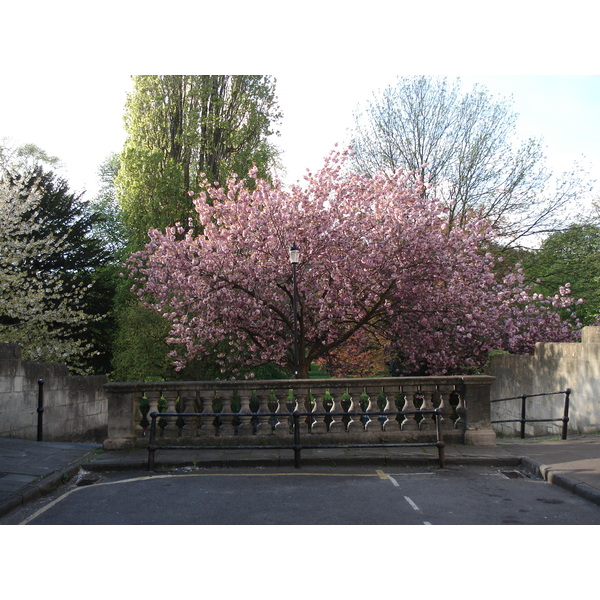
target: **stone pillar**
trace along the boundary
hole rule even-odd
[[[496,436],[491,424],[491,403],[490,390],[495,378],[490,376],[470,376],[464,378],[466,384],[465,389],[464,400],[466,412],[466,417],[465,444],[476,445],[496,445]]]
[[[133,414],[135,414],[132,404],[132,392],[120,393],[113,389],[105,387],[108,406],[108,437],[103,444],[104,449],[111,450],[129,449],[133,447],[135,442],[133,435],[134,429]],[[138,412],[141,419],[141,414]]]

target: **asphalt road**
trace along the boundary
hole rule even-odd
[[[381,470],[372,468],[317,468],[299,471],[267,468],[232,470],[187,468],[165,473],[80,473],[79,477],[54,493],[5,517],[0,524],[65,525],[187,525],[290,525],[295,524],[318,525],[463,525],[600,524],[600,507],[539,479],[532,479],[511,468],[459,466],[445,469],[423,468]]]

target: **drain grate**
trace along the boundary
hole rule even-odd
[[[79,487],[82,486],[92,485],[102,479],[101,475],[94,473],[84,472],[80,473],[75,482],[75,485]]]

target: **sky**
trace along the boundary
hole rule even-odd
[[[62,160],[65,176],[74,190],[92,197],[98,188],[98,167],[110,153],[120,151],[125,140],[123,121],[125,100],[132,87],[130,74],[83,75],[72,81],[68,75],[56,77],[52,74],[42,74],[19,83],[19,94],[13,94],[0,83],[0,137],[7,137],[16,143],[34,143]],[[513,109],[520,115],[517,121],[519,138],[542,137],[549,166],[558,171],[569,170],[576,160],[589,171],[591,177],[600,180],[600,76],[528,75],[509,76],[467,75],[456,73],[467,87],[477,83],[484,86],[494,95],[512,98]],[[370,99],[375,92],[394,83],[401,72],[384,72],[356,79],[324,73],[297,74],[282,71],[273,73],[277,80],[277,93],[284,116],[280,124],[280,135],[275,141],[282,149],[287,182],[302,179],[306,168],[317,169],[336,143],[344,147],[348,142],[355,109]]]
[[[11,56],[0,79],[0,136],[18,144],[33,143],[61,159],[70,188],[90,198],[98,191],[98,167],[111,153],[120,151],[124,142],[123,113],[132,73],[258,73],[275,75],[283,118],[278,139],[288,183],[302,178],[306,168],[317,169],[335,144],[347,146],[354,111],[376,92],[395,82],[397,76],[419,74],[461,77],[466,86],[481,83],[494,95],[512,96],[520,136],[543,138],[549,167],[558,172],[570,170],[576,160],[600,182],[600,69],[595,63],[594,28],[577,16],[578,0],[574,0],[570,13],[554,14],[538,2],[505,3],[505,12],[480,16],[480,28],[463,18],[481,5],[458,1],[451,11],[446,3],[424,1],[416,9],[411,3],[374,1],[361,13],[349,3],[309,1],[281,16],[271,14],[283,5],[261,0],[252,4],[222,1],[222,12],[204,12],[196,19],[182,19],[177,9],[192,11],[197,4],[173,0],[172,9],[166,16],[151,7],[143,13],[138,2],[106,0],[105,11],[75,2],[33,3],[33,8],[9,7],[7,22],[14,22],[0,42],[3,56]],[[510,10],[518,5],[520,20],[515,21]],[[441,18],[431,21],[429,14],[436,9]],[[598,183],[593,194],[600,194]]]

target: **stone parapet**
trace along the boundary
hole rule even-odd
[[[313,412],[303,423],[303,437],[308,434],[312,443],[358,443],[425,441],[436,435],[432,417],[414,414],[386,416],[386,412],[404,411],[408,412],[436,408],[441,409],[443,437],[449,443],[495,444],[495,435],[490,422],[489,391],[494,379],[488,376],[465,376],[461,377],[412,377],[388,378],[242,381],[127,383],[108,383],[104,387],[108,401],[108,438],[104,444],[105,449],[117,449],[147,447],[150,422],[149,416],[152,412],[181,413],[181,418],[164,422],[158,438],[171,443],[206,445],[264,444],[277,436],[291,436],[290,414],[293,410]],[[214,419],[214,411],[235,415]],[[345,416],[327,416],[328,412],[349,414]],[[201,415],[186,417],[187,412]]]

